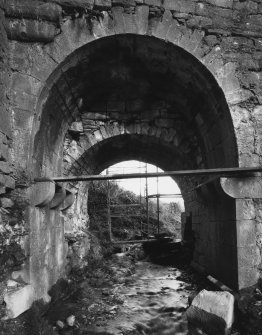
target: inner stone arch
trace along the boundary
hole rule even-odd
[[[179,47],[152,37],[127,34],[102,38],[92,42],[77,50],[65,60],[49,78],[39,100],[33,139],[33,156],[31,168],[33,176],[76,175],[87,173],[99,173],[108,166],[124,159],[137,159],[153,163],[164,170],[227,167],[238,166],[238,154],[231,117],[223,91],[209,71],[193,56]],[[177,180],[185,201],[186,215],[195,241],[194,264],[232,287],[238,287],[238,268],[236,240],[236,217],[234,200],[220,193],[213,184],[202,193],[193,189],[206,178],[182,178]],[[64,224],[71,233],[79,232],[88,220],[87,211],[87,194],[88,184],[80,182],[73,185],[66,185],[76,193],[76,200],[70,211],[61,213],[59,209],[30,207],[29,219],[31,223],[33,235],[44,225],[42,240],[31,240],[32,248],[43,250],[43,240],[48,242],[43,255],[36,257],[32,256],[30,269],[32,283],[37,287],[38,297],[42,297],[47,290],[64,272],[67,246],[64,242]],[[59,266],[51,268],[46,259],[54,254],[58,257],[53,261]],[[50,236],[55,236],[56,242],[48,248]],[[224,233],[230,231],[230,236]]]

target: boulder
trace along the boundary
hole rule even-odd
[[[4,300],[6,304],[7,316],[8,319],[13,318],[15,318],[30,308],[34,300],[35,294],[33,287],[31,285],[27,285],[23,287],[19,287],[19,289],[8,291],[6,293],[4,297]]]
[[[186,314],[189,324],[199,328],[203,330],[206,334],[211,335],[227,335],[230,333],[234,319],[234,297],[231,293],[227,292],[217,292],[211,291],[203,290],[193,299],[192,304],[187,311]]]

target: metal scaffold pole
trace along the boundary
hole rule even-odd
[[[156,180],[157,186],[157,232],[158,236],[160,232],[160,214],[159,199],[160,201],[159,196],[159,179],[158,176]],[[158,166],[156,170],[157,172],[158,174]]]
[[[146,212],[147,228],[147,236],[149,239],[149,206],[148,191],[148,179],[146,176]],[[145,166],[146,173],[146,175],[148,171],[147,170],[147,162]]]
[[[110,201],[111,203],[110,196],[110,182],[108,179],[107,184],[107,214],[108,224],[109,238],[111,242],[113,240],[112,235],[112,231],[111,216]],[[108,174],[108,168],[106,171],[106,174]]]

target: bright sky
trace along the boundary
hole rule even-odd
[[[161,194],[181,194],[180,190],[178,186],[172,178],[168,177],[159,177],[158,180],[158,192],[157,191],[157,178],[148,178],[148,195],[160,193]],[[111,166],[108,170],[109,174],[132,173],[146,173],[146,163],[142,162],[131,160],[133,161],[125,161]],[[145,177],[140,179],[134,179],[118,180],[117,183],[122,187],[135,193],[135,194],[145,196],[146,182]],[[166,202],[177,202],[183,206],[183,199],[175,198],[161,198],[161,201]],[[151,164],[147,164],[147,172],[157,172],[157,167]],[[159,173],[164,171],[159,168],[158,169]],[[103,170],[103,174],[107,173]]]

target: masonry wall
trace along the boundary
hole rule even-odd
[[[1,10],[0,34],[1,40],[0,53],[0,114],[1,118],[0,131],[1,156],[0,161],[0,187],[2,227],[2,245],[7,250],[14,245],[16,252],[10,261],[4,257],[2,264],[8,263],[12,267],[28,263],[29,255],[34,247],[27,237],[34,223],[29,217],[28,207],[31,182],[36,171],[43,175],[49,174],[62,169],[63,142],[54,148],[48,132],[43,162],[34,162],[37,157],[34,147],[36,135],[42,124],[54,125],[53,135],[64,118],[63,130],[59,136],[61,143],[73,121],[77,121],[77,111],[81,104],[74,91],[63,100],[63,93],[70,91],[70,87],[66,89],[56,86],[58,92],[54,116],[42,117],[42,111],[57,75],[56,69],[66,62],[67,57],[83,46],[95,40],[113,35],[124,34],[134,34],[155,37],[163,41],[167,41],[182,48],[199,60],[212,74],[222,89],[231,113],[237,145],[239,166],[254,166],[261,165],[262,151],[261,147],[262,97],[261,93],[262,57],[262,4],[258,1],[208,0],[204,1],[182,0],[120,0],[32,1],[1,0],[0,5]],[[84,124],[89,130],[82,151],[111,136],[131,133],[155,136],[171,145],[175,143],[175,136],[164,122],[151,128],[145,123],[141,129],[135,124],[125,131],[122,126],[114,127],[117,120],[113,117],[106,121],[111,127],[104,133],[105,125],[84,112],[86,120]],[[231,212],[226,219],[214,216],[224,208],[223,201],[218,207],[214,206],[212,214],[206,214],[206,206],[201,200],[199,204],[191,206],[189,210],[193,212],[194,230],[201,235],[197,241],[195,257],[198,262],[213,267],[211,259],[202,258],[201,249],[216,242],[213,238],[209,239],[209,233],[218,234],[223,239],[224,229],[231,218]],[[217,167],[217,161],[229,162],[231,157],[224,157],[224,148],[232,146],[228,132],[224,133],[223,139],[215,134],[222,133],[223,125],[217,111],[217,121],[204,130],[207,136],[203,138],[208,166]],[[256,214],[245,219],[248,229],[253,232],[251,244],[255,254],[260,255],[261,249],[261,213],[259,200],[250,200]],[[64,163],[65,171],[80,171],[79,167],[70,166],[70,158]],[[48,223],[51,230],[56,220],[60,220],[61,213],[56,214]],[[56,264],[57,260],[52,255],[50,243],[48,263]],[[96,169],[86,156],[87,161],[80,160],[91,166],[91,171]],[[58,170],[50,168],[54,162],[59,166]],[[50,217],[48,211],[43,217],[43,222]],[[79,223],[81,227],[82,221],[81,213],[78,213]],[[11,235],[15,238],[14,244],[7,238]],[[203,162],[203,157],[199,156],[199,167]],[[42,245],[36,246],[41,255]],[[200,116],[196,119],[199,124],[203,121]],[[36,227],[42,227],[41,219]],[[66,224],[71,221],[66,217]],[[35,167],[37,163],[42,166]]]
[[[11,71],[9,61],[10,54],[9,43],[4,25],[4,12],[0,8],[0,247],[1,251],[0,256],[0,279],[1,283],[0,292],[0,299],[2,302],[3,296],[3,290],[7,281],[10,277],[11,272],[16,268],[20,267],[24,264],[27,254],[28,231],[24,219],[24,209],[26,205],[23,198],[23,190],[19,184],[15,190],[14,160],[12,148],[13,140],[16,135],[13,131],[13,114],[10,107],[10,97],[9,92],[11,76]]]

